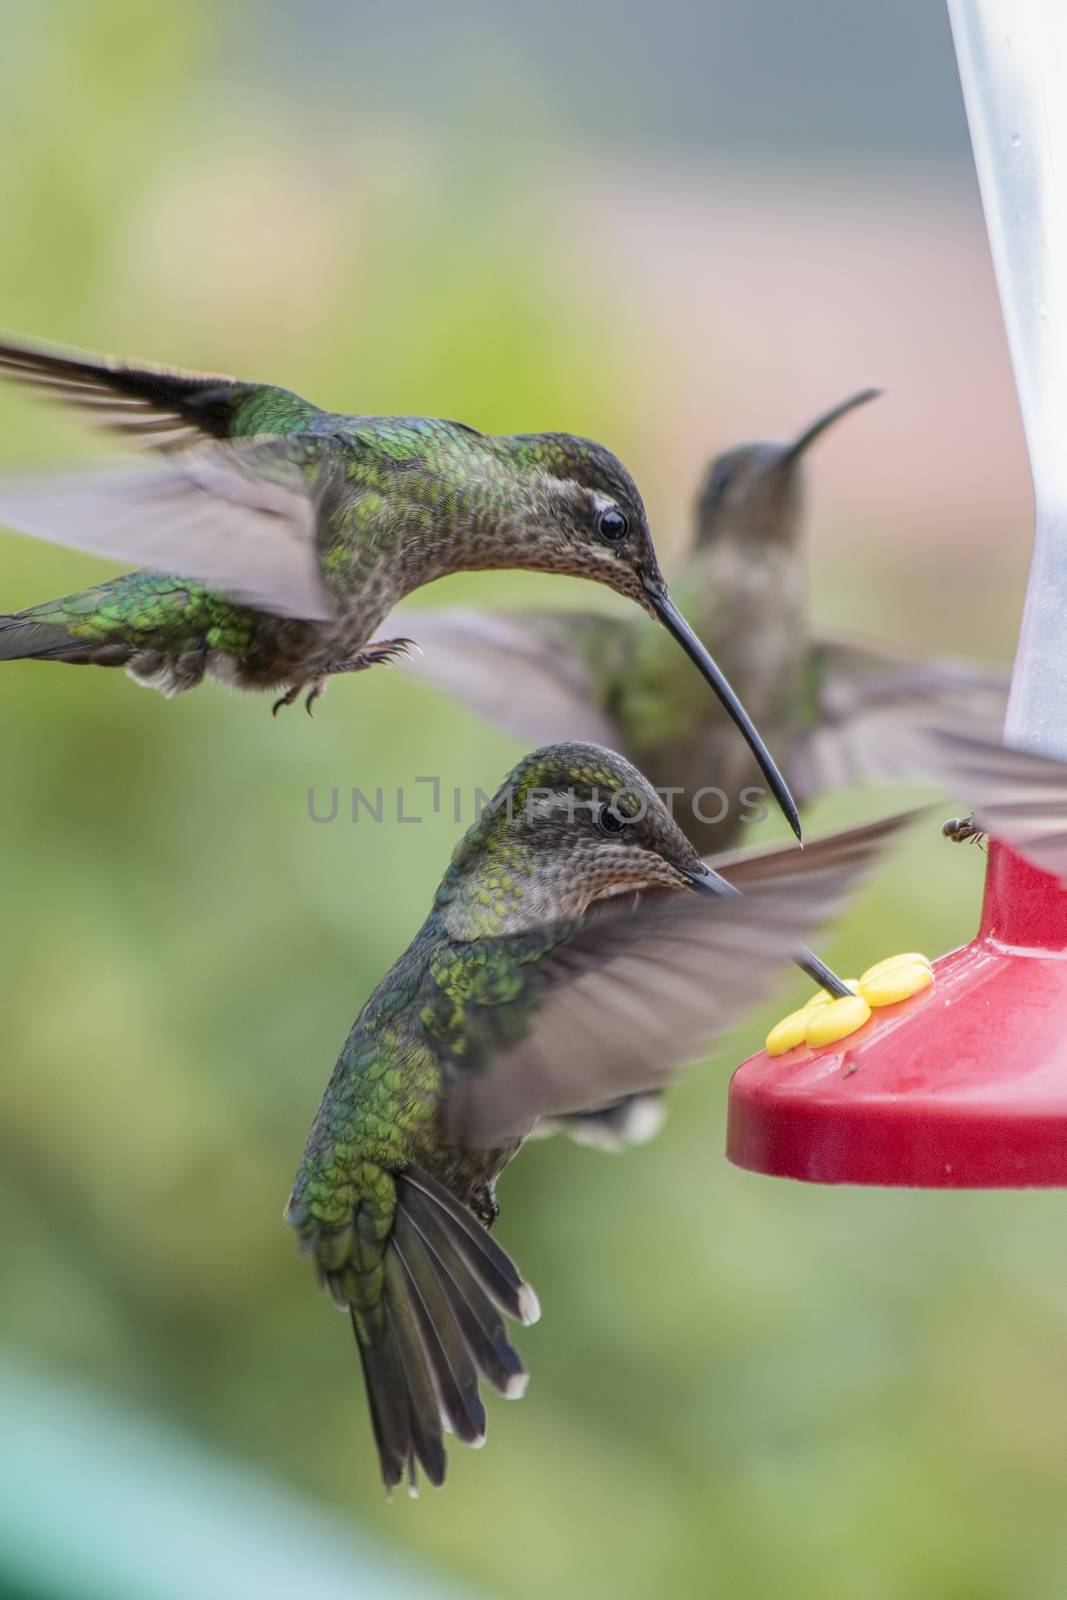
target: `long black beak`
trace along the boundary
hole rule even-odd
[[[879,388],[866,388],[840,403],[822,415],[803,432],[790,446],[784,459],[789,462],[798,459],[823,432],[846,414],[880,396],[882,392]]]
[[[795,965],[821,987],[835,998],[846,998],[852,993],[840,978],[823,962],[803,945],[797,955],[793,957]],[[693,889],[716,898],[741,895],[741,891],[704,863],[703,870],[684,868],[675,864],[675,868],[689,883]]]
[[[732,687],[713,659],[673,603],[661,581],[645,579],[645,587],[649,600],[658,618],[677,641],[713,689],[747,742],[772,792],[797,839],[802,839],[801,824],[796,804],[784,779],[765,744]]]
[[[702,864],[703,869],[691,869],[672,863],[676,871],[684,877],[693,889],[716,898],[741,895],[741,891],[706,864]]]

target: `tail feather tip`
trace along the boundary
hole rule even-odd
[[[503,1396],[507,1399],[512,1400],[521,1399],[524,1395],[528,1386],[529,1374],[525,1370],[512,1374],[507,1380],[502,1390]]]
[[[532,1286],[524,1282],[520,1286],[518,1290],[518,1301],[521,1324],[528,1326],[533,1325],[539,1321],[541,1314],[541,1308],[538,1296]]]

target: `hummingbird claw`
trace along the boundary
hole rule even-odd
[[[325,694],[326,684],[324,678],[318,678],[313,684],[305,699],[305,710],[309,717],[314,717],[314,703]]]
[[[412,648],[418,648],[413,640],[406,638],[371,643],[366,646],[354,657],[333,662],[323,669],[322,678],[329,676],[365,670],[380,663],[388,663],[409,653]]]
[[[276,717],[280,709],[290,706],[294,703],[299,694],[301,686],[295,685],[273,703],[272,710],[272,717]]]
[[[358,670],[379,663],[388,663],[407,656],[413,648],[418,648],[412,639],[404,637],[368,645],[356,659]]]

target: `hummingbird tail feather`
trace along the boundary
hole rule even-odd
[[[52,623],[41,622],[27,615],[0,615],[0,660],[12,660],[39,657],[60,656],[77,644],[62,626]]]
[[[402,1324],[399,1332],[387,1297],[379,1335],[373,1342],[365,1337],[354,1314],[352,1320],[363,1371],[373,1432],[378,1451],[383,1480],[387,1489],[396,1488],[406,1474],[413,1488],[416,1455],[433,1483],[443,1482],[444,1465],[439,1426],[435,1442],[424,1427],[426,1410],[417,1403],[421,1393],[420,1368],[414,1367],[414,1393],[402,1351],[401,1338],[407,1331]]]
[[[498,1306],[506,1298],[510,1312],[524,1322],[536,1300],[512,1264],[479,1222],[434,1180],[417,1168],[408,1168],[396,1176],[396,1211],[384,1258],[380,1318],[353,1317],[383,1478],[389,1489],[406,1479],[414,1493],[417,1464],[436,1487],[444,1481],[446,1466],[442,1427],[476,1448],[485,1442],[486,1416],[478,1391],[479,1371],[502,1393],[513,1398],[524,1392],[527,1372],[509,1342]]]
[[[486,1424],[485,1412],[478,1390],[477,1372],[439,1281],[431,1259],[416,1235],[415,1241],[405,1236],[402,1243],[394,1240],[394,1248],[403,1268],[406,1295],[412,1306],[426,1358],[434,1379],[442,1419],[447,1429],[476,1449],[484,1443]]]
[[[425,1194],[416,1190],[401,1198],[394,1237],[410,1267],[416,1291],[420,1293],[438,1336],[448,1332],[453,1352],[458,1344],[493,1386],[509,1398],[521,1395],[528,1381],[525,1368],[507,1338],[504,1322],[487,1286],[456,1243],[449,1216],[428,1203]]]
[[[495,1304],[515,1320],[528,1325],[538,1321],[540,1309],[535,1292],[521,1277],[511,1260],[469,1210],[456,1200],[449,1190],[421,1169],[409,1167],[404,1174],[409,1206],[413,1189],[419,1197],[415,1203],[436,1229],[440,1229],[451,1242]]]

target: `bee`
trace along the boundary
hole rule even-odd
[[[985,832],[975,822],[973,814],[962,818],[954,817],[947,820],[943,825],[941,831],[944,837],[958,843],[970,841],[984,849]]]

